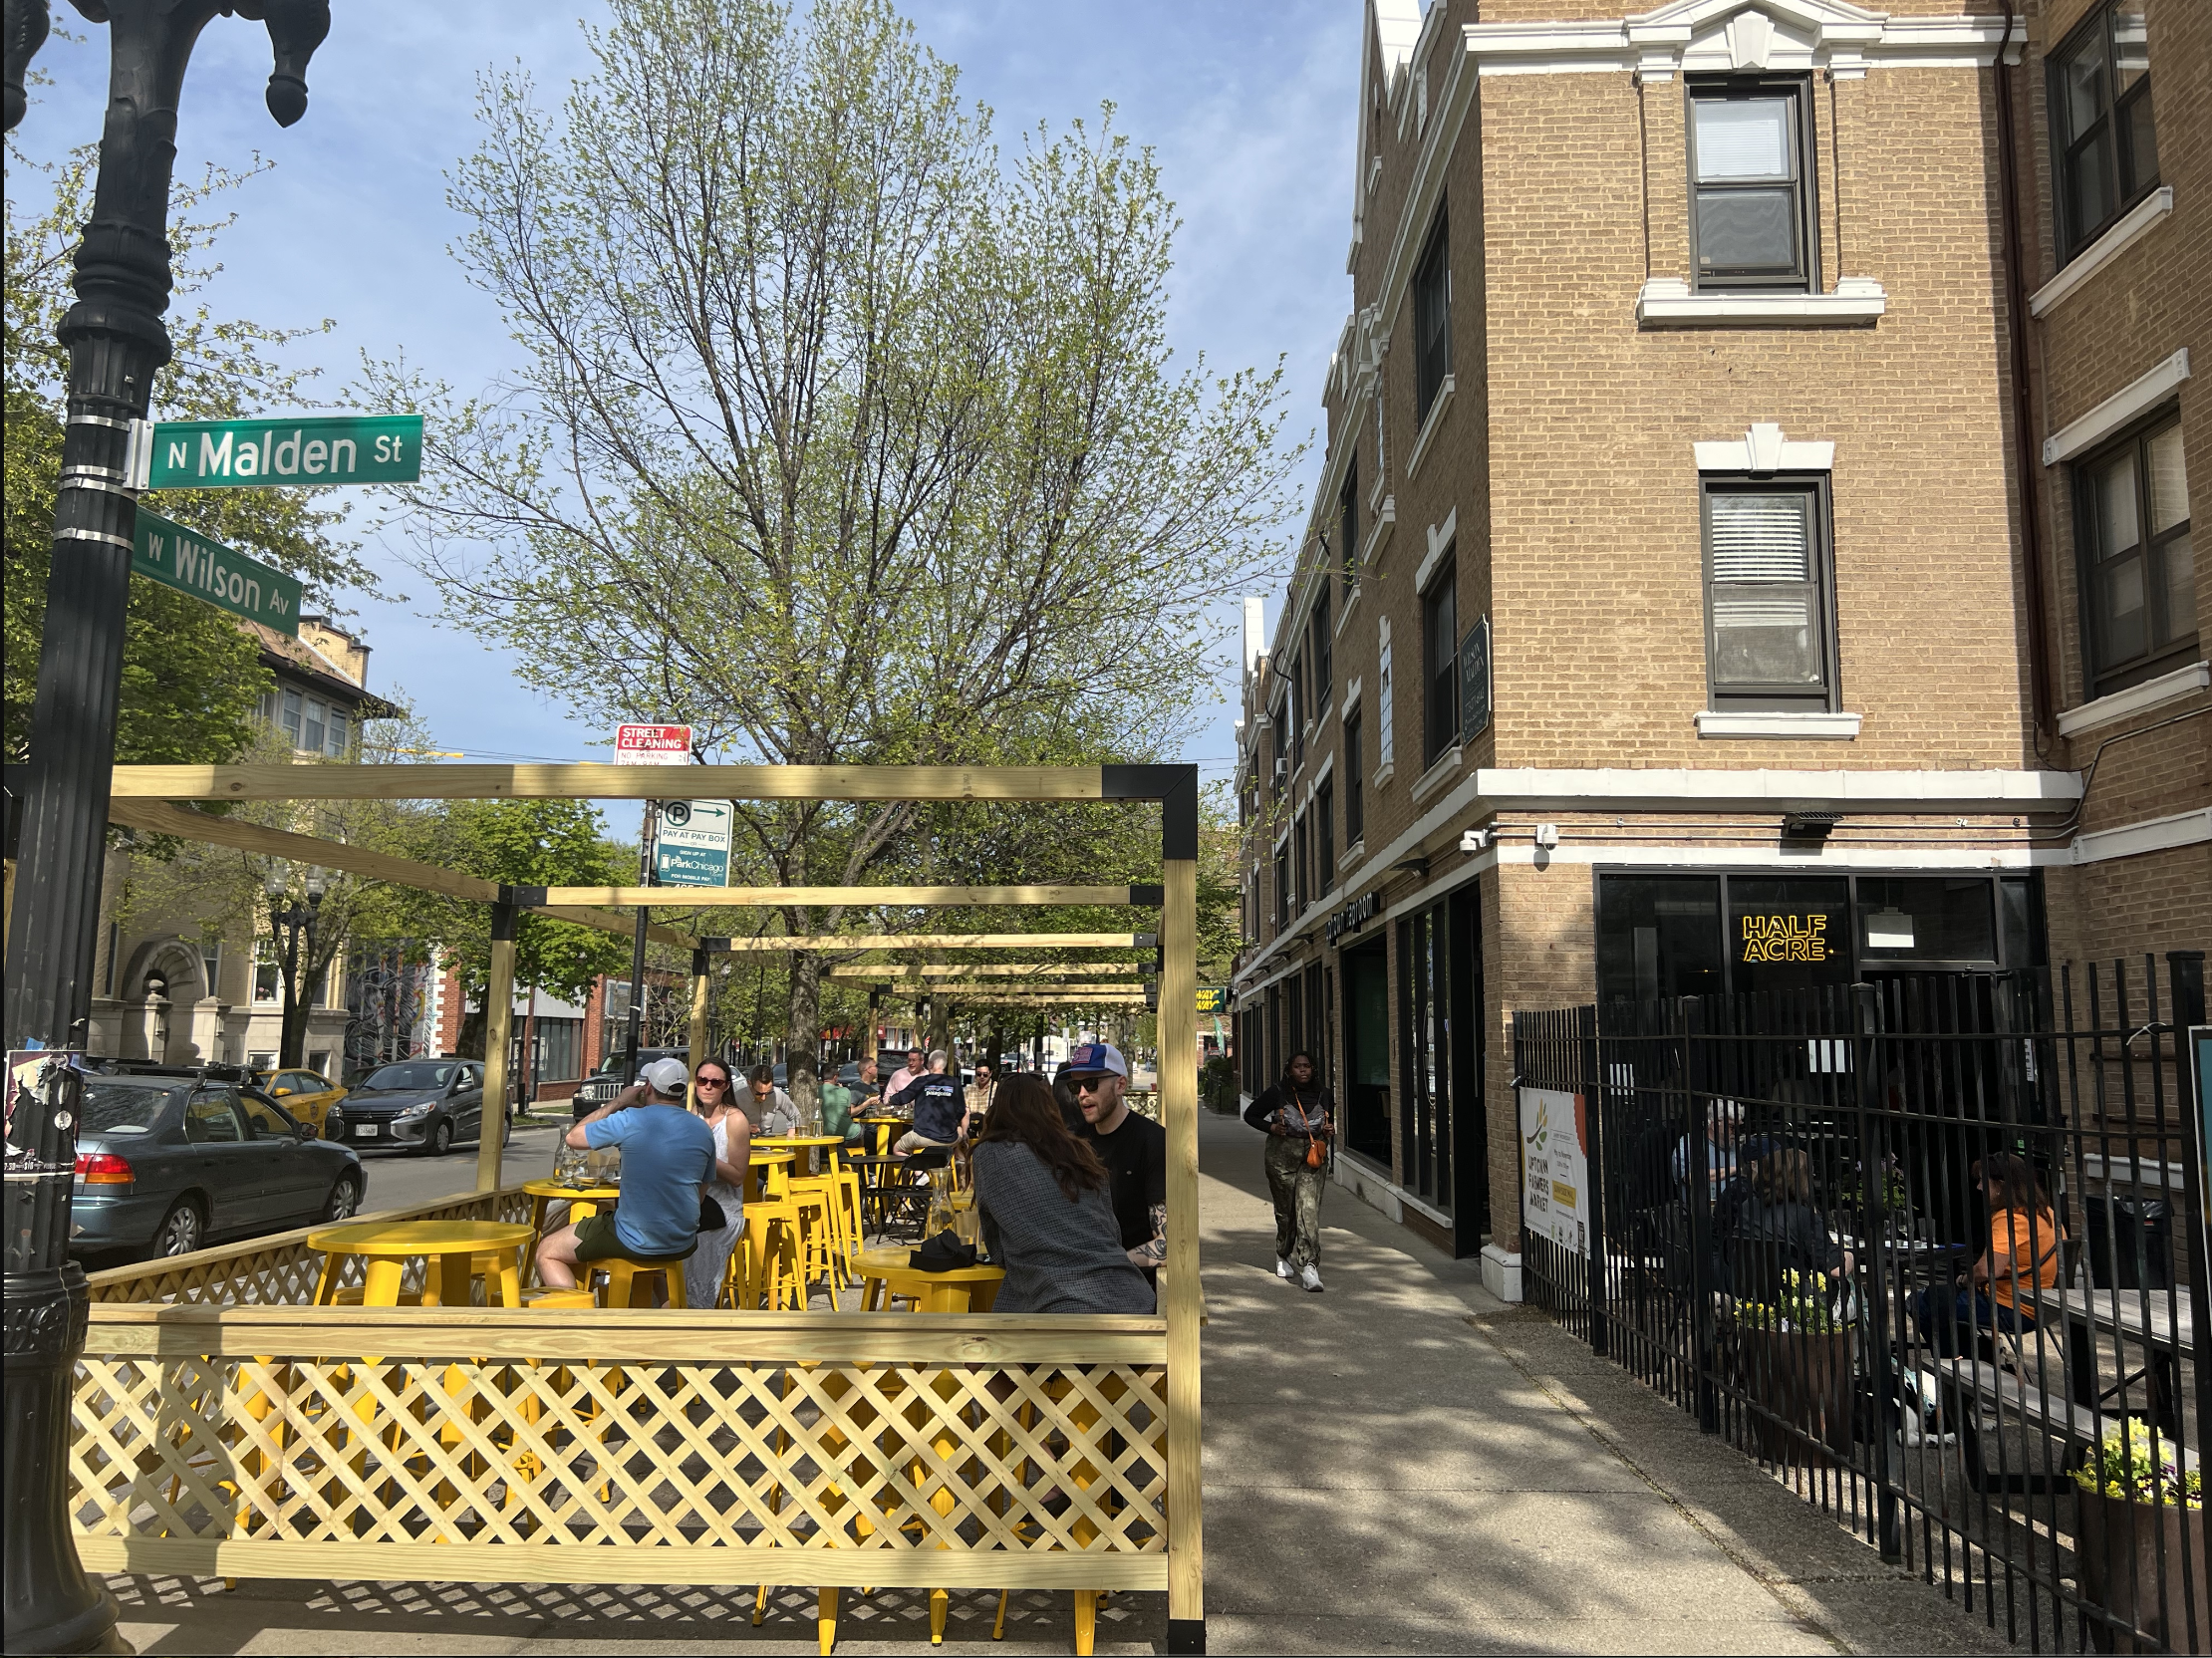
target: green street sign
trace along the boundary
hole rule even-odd
[[[133,572],[289,636],[297,637],[302,584],[291,576],[214,542],[141,507],[138,510]]]
[[[154,426],[149,472],[144,488],[255,487],[414,482],[419,479],[423,421],[420,415],[329,416],[221,421],[158,422]]]

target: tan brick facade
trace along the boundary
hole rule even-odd
[[[2035,468],[2043,613],[2024,553],[2022,455],[2129,378],[2204,334],[2206,232],[2210,177],[2131,251],[2041,322],[2024,319],[2030,431],[2016,431],[2013,290],[2035,293],[2056,271],[2049,195],[2040,53],[2086,10],[2078,0],[2030,16],[2001,89],[2002,16],[1959,16],[1904,39],[1871,14],[1817,0],[1683,0],[1638,17],[1566,0],[1369,0],[1348,321],[1324,382],[1330,456],[1273,645],[1246,679],[1247,944],[1238,982],[1246,1048],[1265,1036],[1269,999],[1316,962],[1331,975],[1322,1028],[1297,1030],[1344,1074],[1342,953],[1323,938],[1324,917],[1371,895],[1379,915],[1337,943],[1390,935],[1390,1168],[1407,1216],[1451,1208],[1452,1192],[1420,1188],[1419,1107],[1406,1044],[1422,1027],[1398,929],[1458,890],[1481,982],[1482,1088],[1456,1077],[1459,1139],[1487,1138],[1490,1227],[1502,1251],[1518,1248],[1518,1164],[1510,1012],[1599,995],[1598,895],[1610,872],[1731,870],[1731,878],[1924,875],[2036,884],[2052,956],[2202,947],[2212,935],[2212,840],[2075,863],[2078,837],[2212,804],[2211,719],[2111,747],[2075,811],[2093,741],[2062,737],[2057,714],[2083,701],[2065,466]],[[1705,490],[1716,477],[1815,484],[1826,507],[1833,640],[1828,701],[1747,715],[1709,687]],[[1757,84],[1794,90],[1811,275],[1780,306],[1695,279],[1689,92]],[[1454,580],[1459,632],[1490,621],[1492,721],[1427,764],[1422,595]],[[2212,8],[2150,0],[2153,77],[2176,92],[2156,107],[2161,164],[2178,183],[2212,145]],[[1364,833],[1333,870],[1308,870],[1290,914],[1278,915],[1274,842],[1303,813],[1310,859],[1325,767],[1340,820],[1348,791],[1341,712],[1354,686],[1362,725]],[[1418,409],[1416,266],[1440,216],[1448,223],[1450,389]],[[2201,497],[2212,468],[2190,379],[2179,393],[2192,488]],[[1334,632],[1328,695],[1313,691],[1310,614],[1323,587]],[[1356,478],[1356,583],[1339,582],[1341,485]],[[1315,706],[1299,753],[1275,709],[1290,678]],[[2007,166],[2018,168],[2027,267],[2008,264]],[[1834,814],[1826,840],[1783,837],[1789,809]],[[1381,749],[1384,628],[1389,633],[1392,745]],[[2039,629],[2055,693],[2038,719]],[[1477,827],[1501,833],[1471,856],[1460,838]],[[2143,724],[2195,705],[2163,702]]]

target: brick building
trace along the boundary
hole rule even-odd
[[[1508,1018],[1513,1007],[1850,981],[1886,971],[2011,967],[2212,936],[2212,821],[2205,718],[2160,726],[2087,768],[2095,742],[2208,704],[2189,567],[2187,477],[2212,478],[2185,351],[2206,320],[2207,56],[2212,10],[2183,0],[2059,0],[1907,20],[1833,0],[1681,0],[1626,17],[1584,0],[1369,0],[1349,251],[1353,303],[1322,388],[1329,442],[1305,543],[1271,638],[1248,637],[1241,751],[1246,947],[1235,981],[1246,1088],[1264,1087],[1293,1046],[1315,1050],[1345,1104],[1344,1184],[1508,1284],[1518,1268],[1519,1163]],[[2115,535],[2090,571],[2075,550],[2083,463],[2133,480],[2142,540]],[[2045,81],[2070,74],[2084,126],[2054,134]],[[2070,50],[2093,28],[2108,49],[2102,93]],[[2054,219],[2054,154],[2091,194]]]

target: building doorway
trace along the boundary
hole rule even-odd
[[[1391,1166],[1389,1016],[1387,952],[1384,940],[1379,939],[1343,953],[1340,960],[1343,991],[1345,1149],[1388,1173]]]

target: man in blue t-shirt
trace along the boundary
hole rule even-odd
[[[543,1238],[537,1253],[540,1278],[550,1288],[574,1287],[577,1264],[615,1255],[646,1261],[688,1257],[695,1246],[702,1187],[713,1175],[715,1144],[709,1126],[682,1106],[690,1076],[683,1061],[670,1057],[648,1066],[644,1081],[570,1127],[565,1141],[572,1149],[622,1148],[621,1198],[614,1214],[600,1213]]]

